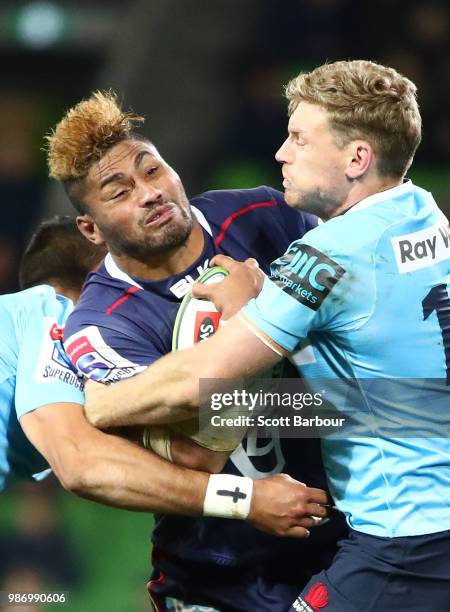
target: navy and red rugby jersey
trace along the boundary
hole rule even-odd
[[[246,190],[210,191],[190,200],[194,213],[203,228],[205,244],[200,257],[187,269],[178,275],[159,281],[149,281],[131,277],[119,269],[109,254],[99,269],[89,275],[80,299],[65,326],[65,347],[70,359],[80,373],[97,381],[112,382],[134,375],[171,350],[173,326],[180,302],[198,276],[206,270],[211,257],[220,252],[239,260],[255,257],[264,271],[268,272],[270,263],[286,250],[290,243],[318,224],[314,216],[297,211],[286,204],[281,193],[267,186]],[[152,542],[161,550],[180,559],[232,566],[248,566],[276,554],[282,541],[258,531],[245,522],[211,518],[197,519],[188,517],[158,516]],[[248,438],[235,450],[223,472],[241,474],[255,479],[289,469],[290,474],[311,486],[327,488],[321,462],[319,442],[315,440],[289,440]],[[318,529],[324,548],[334,542],[337,536],[325,526]],[[301,554],[302,540],[293,544]]]

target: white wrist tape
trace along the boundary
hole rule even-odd
[[[253,487],[253,483],[252,479],[228,474],[211,474],[209,479],[203,507],[203,516],[210,516],[245,520],[248,516],[250,510]]]
[[[145,427],[143,434],[143,444],[144,448],[151,450],[163,458],[171,462],[173,462],[171,450],[171,437],[169,428],[156,426],[154,427]]]

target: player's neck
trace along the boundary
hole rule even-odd
[[[138,260],[124,255],[120,255],[111,253],[113,260],[120,269],[131,276],[147,280],[158,281],[179,274],[190,267],[200,256],[204,247],[204,237],[202,229],[199,223],[195,219],[193,228],[191,233],[185,244],[161,255],[153,256],[145,261]]]
[[[69,299],[74,303],[78,301],[80,294],[80,290],[71,289],[67,288],[60,284],[52,281],[48,282],[54,289],[56,293],[65,297]]]
[[[344,202],[337,208],[333,211],[332,218],[342,214],[363,200],[377,193],[380,193],[397,186],[401,184],[403,179],[388,177],[384,178],[378,177],[374,177],[366,181],[360,183],[356,183],[353,189],[348,194]]]

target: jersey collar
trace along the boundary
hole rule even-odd
[[[108,253],[105,258],[104,263],[106,270],[111,277],[122,280],[123,281],[140,289],[144,288],[138,283],[130,276],[126,273],[121,270],[114,261],[110,253]]]
[[[110,253],[108,253],[105,258],[104,263],[107,273],[113,278],[121,280],[140,289],[144,289],[145,288],[129,275],[121,270],[114,261]],[[201,211],[194,206],[190,206],[196,218],[205,231],[212,237],[212,230],[210,225]],[[204,248],[199,259],[204,258]],[[180,273],[180,277],[185,275],[185,271]]]
[[[412,181],[408,179],[400,185],[394,187],[374,194],[360,201],[345,212],[346,215],[364,209],[381,202],[386,201],[386,199],[394,199],[400,196],[408,193],[412,191]]]
[[[195,207],[196,206],[191,205],[191,209],[197,219],[197,220],[206,232],[211,236],[213,235],[211,227],[209,223],[205,217],[202,211]]]

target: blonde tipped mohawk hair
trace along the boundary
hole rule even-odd
[[[82,178],[86,175],[91,164],[101,158],[107,149],[132,135],[134,128],[144,122],[144,118],[131,112],[124,112],[119,106],[116,95],[112,90],[103,92],[99,91],[94,92],[90,98],[82,101],[69,110],[53,131],[45,137],[49,172],[49,176],[59,181],[64,181]]]

